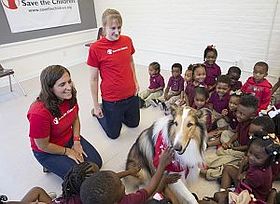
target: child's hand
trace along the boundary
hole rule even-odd
[[[237,176],[237,180],[240,181],[241,181],[246,178],[246,176],[247,172],[245,171],[243,172]]]
[[[172,96],[170,95],[166,95],[165,99],[166,101],[170,99]]]
[[[174,154],[173,150],[174,151],[171,147],[169,147],[163,151],[160,156],[159,166],[157,167],[161,167],[164,168],[172,161]]]
[[[163,176],[163,181],[165,185],[176,183],[181,177],[181,175],[176,173],[172,174],[168,174]]]
[[[228,114],[228,110],[227,109],[223,109],[221,113],[223,117],[224,116],[227,116]]]
[[[134,163],[130,163],[129,167],[128,165],[128,170],[131,176],[136,176],[136,175],[141,169],[141,165],[139,164]]]
[[[226,150],[226,149],[230,149],[232,145],[230,142],[225,142],[227,143],[222,143],[222,147]]]

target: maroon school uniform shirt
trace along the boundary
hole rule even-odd
[[[221,113],[223,109],[227,109],[229,102],[230,97],[229,93],[226,93],[221,99],[219,96],[217,92],[215,90],[211,95],[209,101],[209,103],[213,104],[213,106],[214,110],[218,112],[219,113]]]
[[[238,135],[238,141],[240,146],[248,145],[249,140],[249,136],[248,133],[250,124],[252,120],[249,120],[249,121],[238,123],[237,128],[236,126],[236,131]]]
[[[118,203],[119,204],[145,204],[148,198],[148,194],[146,190],[145,189],[141,189],[137,191],[138,192],[128,194],[123,197]]]
[[[246,176],[243,182],[248,185],[249,188],[251,188],[253,194],[256,199],[261,199],[259,200],[266,201],[267,197],[272,187],[272,173],[271,166],[267,167],[258,167],[249,165],[249,167],[247,171]],[[242,186],[240,182],[235,190],[235,192],[239,193],[243,190],[246,190]]]
[[[253,77],[249,77],[245,84],[242,86],[241,91],[244,93],[248,94],[252,94],[259,100],[258,111],[258,112],[262,110],[266,110],[270,102],[271,98],[271,93],[272,85],[267,81],[269,80],[265,79],[263,81],[256,83]]]
[[[209,63],[205,63],[206,69],[206,75],[205,82],[207,86],[211,86],[215,85],[217,78],[217,77],[221,75],[221,70],[219,66],[215,63],[212,65],[207,64]]]
[[[176,78],[173,76],[170,77],[168,83],[167,87],[171,87],[169,88],[173,91],[183,91],[184,89],[184,78],[180,75]]]
[[[236,116],[236,112],[234,111],[232,111],[228,109],[227,120],[227,121],[232,129],[233,130],[235,130],[238,124],[238,122]]]
[[[164,88],[165,84],[164,81],[164,79],[161,74],[158,74],[150,76],[150,82],[149,89],[156,89],[160,87]]]

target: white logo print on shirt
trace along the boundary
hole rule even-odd
[[[67,113],[66,111],[60,118],[55,117],[53,121],[53,124],[57,125],[58,123],[59,125],[59,121],[65,117],[74,110],[76,106],[74,106],[74,107],[68,110],[67,109]]]
[[[107,54],[111,55],[116,52],[122,51],[128,49],[128,47],[126,46],[115,50],[111,49],[109,49],[107,50]]]

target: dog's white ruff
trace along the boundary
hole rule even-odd
[[[188,167],[189,171],[188,175],[187,180],[193,180],[198,177],[199,172],[198,165],[202,163],[203,159],[200,153],[199,148],[195,140],[191,139],[188,146],[183,154],[181,155],[175,152],[175,159],[181,162],[182,166],[184,167]],[[178,196],[180,201],[184,204],[197,204],[196,200],[192,194],[185,185],[186,181],[185,177],[184,172],[182,172],[182,176],[180,180],[178,180],[178,182],[173,184],[169,184],[169,186],[174,193]],[[171,144],[168,138],[168,126],[166,125],[171,119],[172,121],[172,117],[173,116],[169,115],[158,120],[154,125],[153,136],[152,135],[153,141],[156,141],[159,133],[161,130],[162,132],[163,139],[165,143],[171,145]],[[183,116],[183,120],[187,116],[188,110],[184,110]],[[179,135],[177,133],[176,137]],[[192,155],[191,157],[189,156]]]

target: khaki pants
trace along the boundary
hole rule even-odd
[[[149,105],[151,100],[154,99],[158,99],[162,96],[163,92],[162,90],[157,91],[153,93],[152,93],[147,89],[139,93],[139,97],[145,101],[146,105]]]
[[[178,100],[180,99],[180,93],[179,95],[171,97],[168,101],[165,101],[163,94],[159,99],[158,97],[159,100],[164,102],[168,104],[173,104]],[[169,91],[169,94],[175,93],[173,91]]]

